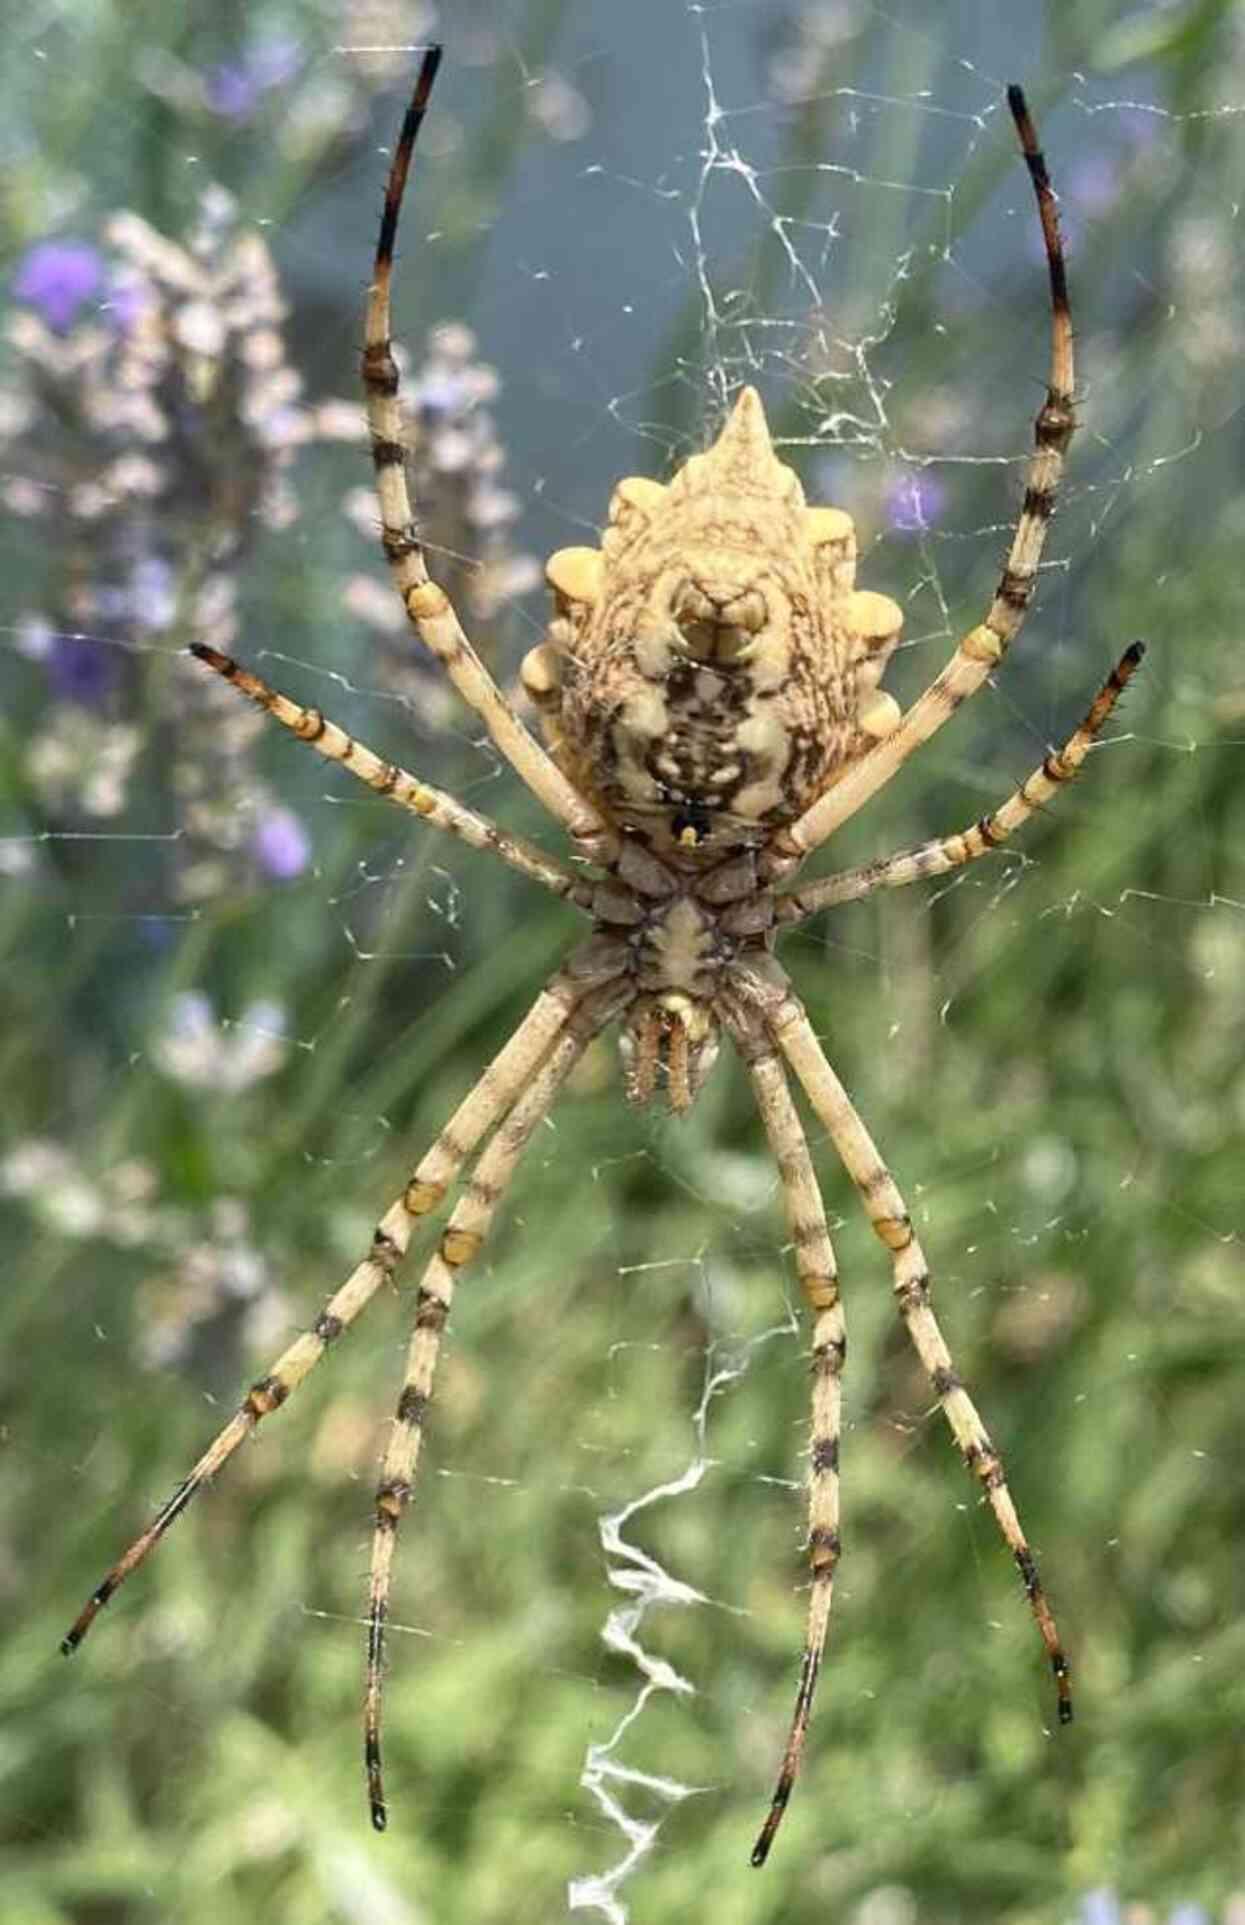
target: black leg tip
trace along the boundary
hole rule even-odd
[[[235,669],[236,665],[231,658],[206,644],[198,642],[192,642],[187,645],[187,653],[219,673],[229,674]]]

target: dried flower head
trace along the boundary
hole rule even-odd
[[[336,439],[341,423],[302,404],[300,378],[288,361],[283,332],[286,309],[269,249],[221,188],[208,187],[186,240],[174,242],[133,212],[119,212],[106,223],[104,248],[77,241],[43,241],[20,264],[13,288],[21,304],[7,330],[18,366],[14,385],[0,393],[0,456],[7,474],[5,505],[24,520],[55,519],[63,560],[56,600],[21,617],[20,646],[44,670],[54,701],[27,749],[27,771],[48,815],[63,824],[122,812],[132,771],[152,734],[169,739],[162,765],[183,808],[174,891],[191,901],[261,880],[296,875],[308,859],[307,837],[251,766],[257,726],[239,719],[173,649],[187,639],[227,647],[235,638],[238,573],[259,529],[286,527],[298,511],[289,476],[296,453],[313,440]],[[169,657],[149,674],[151,649],[164,641]]]

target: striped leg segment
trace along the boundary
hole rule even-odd
[[[1060,750],[1052,751],[999,808],[962,832],[929,841],[913,849],[819,879],[803,887],[778,892],[775,912],[780,926],[798,923],[830,906],[863,898],[882,888],[896,888],[959,868],[999,848],[1038,810],[1049,804],[1063,784],[1073,781],[1144,656],[1144,645],[1137,641],[1128,648],[1098,693],[1084,720]]]
[[[770,1017],[769,1027],[823,1125],[861,1198],[875,1232],[890,1253],[897,1306],[967,1466],[977,1478],[1015,1560],[1056,1681],[1058,1720],[1068,1724],[1073,1714],[1067,1662],[1033,1554],[1026,1541],[1005,1478],[1002,1462],[972,1401],[958,1377],[932,1308],[929,1270],[902,1197],[869,1134],[824,1055],[798,999],[789,993],[780,1009]]]
[[[600,1001],[590,998],[569,1018],[562,1035],[483,1151],[453,1210],[438,1248],[428,1262],[418,1291],[415,1323],[408,1349],[404,1379],[376,1493],[370,1588],[365,1705],[365,1763],[372,1823],[379,1832],[387,1827],[387,1811],[383,1785],[381,1735],[385,1635],[394,1552],[400,1519],[412,1496],[424,1421],[431,1398],[442,1335],[450,1311],[457,1275],[478,1254],[526,1144],[552,1107],[561,1084],[593,1036],[613,1012],[614,1002],[602,1013]]]
[[[390,288],[398,219],[414,149],[440,60],[440,48],[434,47],[425,55],[392,161],[366,315],[362,373],[382,527],[382,546],[411,624],[443,667],[460,696],[482,719],[494,743],[530,789],[576,841],[582,852],[604,862],[616,853],[617,840],[530,733],[474,651],[446,594],[430,580],[407,488],[399,375],[391,347]]]
[[[841,1423],[841,1378],[846,1352],[846,1336],[834,1254],[806,1137],[791,1096],[784,1068],[764,1031],[758,1025],[731,1030],[749,1070],[760,1113],[780,1174],[797,1273],[812,1316],[812,1378],[808,1497],[808,1550],[811,1584],[804,1649],[793,1716],[771,1806],[750,1858],[758,1869],[765,1862],[789,1800],[799,1770],[830,1620],[834,1577],[840,1553],[839,1512],[839,1447]]]
[[[776,839],[769,875],[778,875],[815,848],[874,795],[921,744],[928,740],[997,668],[1019,630],[1031,602],[1066,453],[1075,426],[1073,337],[1055,197],[1021,88],[1008,88],[1008,103],[1034,190],[1046,250],[1051,306],[1051,350],[1046,399],[1035,420],[1035,446],[1026,471],[1025,494],[1006,561],[985,621],[963,637],[950,661],[904,715],[893,732],[857,762]]]
[[[558,975],[542,993],[520,1027],[487,1069],[412,1173],[410,1182],[378,1223],[368,1254],[325,1306],[313,1325],[294,1340],[247,1394],[239,1408],[145,1530],[134,1541],[94,1591],[60,1645],[67,1657],[80,1645],[102,1607],[161,1540],[168,1529],[264,1418],[284,1404],[340,1335],[350,1326],[393,1272],[406,1251],[416,1222],[436,1207],[485,1133],[513,1104],[560,1037],[581,994],[565,975]]]
[[[340,764],[370,789],[475,848],[493,853],[522,874],[585,909],[590,907],[591,890],[571,869],[524,838],[508,832],[483,814],[468,808],[447,793],[426,784],[399,765],[383,760],[316,709],[301,705],[276,690],[255,673],[209,646],[192,642],[188,651],[325,759]]]

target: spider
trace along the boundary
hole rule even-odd
[[[386,1829],[380,1726],[386,1622],[398,1525],[410,1498],[440,1347],[458,1275],[479,1252],[521,1155],[589,1041],[617,1022],[627,1097],[644,1105],[661,1092],[676,1115],[692,1107],[726,1033],[744,1063],[780,1177],[796,1271],[811,1317],[811,1415],[807,1506],[810,1591],[799,1687],[773,1796],[751,1858],[764,1864],[797,1778],[825,1644],[839,1552],[839,1427],[846,1330],[825,1208],[790,1084],[793,1076],[838,1153],[891,1263],[896,1304],[961,1453],[1012,1552],[1055,1679],[1059,1722],[1072,1719],[1068,1663],[996,1449],[955,1369],[932,1308],[929,1269],[902,1195],[828,1060],[774,949],[776,937],[825,908],[959,868],[997,848],[1079,770],[1141,658],[1140,643],[1126,650],[1074,733],[996,809],[960,832],[803,884],[795,873],[999,667],[1030,605],[1067,446],[1074,430],[1072,337],[1055,198],[1021,88],[1006,94],[1044,233],[1051,312],[1050,370],[1009,552],[989,609],[906,713],[878,685],[901,632],[901,608],[883,594],[856,589],[853,520],[837,506],[807,506],[797,476],[775,456],[758,393],[745,386],[714,443],[666,482],[630,477],[617,484],[599,548],[567,547],[547,562],[554,617],[521,672],[545,739],[542,747],[483,666],[445,594],[429,577],[407,490],[397,368],[390,342],[390,282],[400,203],[441,54],[426,52],[392,160],[367,308],[362,366],[385,554],[411,624],[514,769],[571,840],[572,866],[361,745],[317,710],[297,704],[234,660],[196,643],[191,652],[292,733],[375,791],[573,904],[591,920],[591,933],[551,978],[381,1217],[366,1255],[313,1321],[249,1389],[235,1414],[89,1598],[61,1647],[75,1651],[101,1609],[260,1422],[282,1405],[394,1274],[418,1225],[468,1173],[419,1285],[405,1371],[375,1499],[364,1700],[365,1769],[373,1826]]]

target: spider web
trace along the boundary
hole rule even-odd
[[[1239,970],[1245,885],[1228,861],[1241,740],[1239,534],[1241,45],[1193,68],[1134,13],[1054,61],[1041,17],[954,7],[941,19],[859,5],[590,5],[560,18],[487,5],[443,23],[449,53],[399,263],[398,322],[421,394],[496,369],[495,440],[460,438],[472,509],[430,541],[436,564],[514,588],[481,624],[503,680],[542,630],[524,559],[594,538],[619,475],[670,473],[750,380],[810,498],[849,507],[861,533],[860,582],[903,603],[906,631],[886,684],[909,701],[987,604],[1018,503],[1049,337],[1040,234],[1002,100],[1006,80],[1026,82],[1059,193],[1077,326],[1082,416],[1034,610],[1004,672],[835,843],[835,867],[974,821],[1070,731],[1126,641],[1151,643],[1143,680],[1073,794],[999,859],[823,920],[782,951],[828,1050],[902,1183],[932,1258],[948,1341],[997,1439],[1085,1680],[1092,1743],[1125,1742],[1105,1705],[1132,1664],[1178,1694],[1212,1758],[1229,1620],[1205,1538],[1186,1552],[1160,1520],[1195,1513],[1231,1542],[1224,1410],[1242,1388],[1211,1340],[1239,1285]],[[389,1677],[390,1791],[400,1840],[479,1827],[437,1917],[550,1917],[687,1916],[686,1891],[741,1887],[784,1737],[801,1636],[805,1339],[772,1167],[737,1073],[721,1069],[687,1124],[625,1112],[602,1044],[528,1155],[490,1255],[463,1281],[401,1564]],[[200,1398],[224,1410],[354,1261],[376,1214],[567,943],[568,919],[397,819],[281,742],[263,751],[261,827],[284,811],[286,863],[188,891],[200,797],[105,765],[120,806],[55,810],[15,741],[5,862],[66,1012],[60,1047],[13,1061],[39,1088],[19,1102],[4,1181],[32,1251],[14,1307],[57,1358],[84,1249],[98,1246],[79,1384],[91,1419],[65,1438],[30,1420],[15,1435],[32,1486],[64,1485],[85,1522],[48,1572],[70,1597],[205,1440]],[[812,1136],[848,1297],[843,1567],[810,1752],[770,1869],[777,1917],[949,1918],[974,1907],[942,1863],[1010,1824],[1036,1861],[1063,1837],[1035,1634],[926,1389],[893,1332],[886,1267],[824,1142]],[[261,1577],[262,1520],[225,1586],[233,1623],[293,1625],[289,1718],[256,1711],[277,1670],[247,1670],[228,1720],[185,1678],[210,1671],[213,1526],[169,1540],[170,1591],[145,1572],[91,1638],[127,1646],[140,1703],[171,1717],[169,1778],[258,1856],[294,1849],[337,1916],[423,1919],[389,1839],[362,1845],[352,1718],[360,1536],[410,1299],[376,1310],[201,1508],[241,1534],[258,1503],[287,1549]],[[297,520],[274,513],[241,591],[236,650],[262,673],[502,820],[541,833],[530,805],[357,585],[380,567],[340,508],[361,448],[300,454]],[[304,392],[323,407],[351,385],[357,304],[400,71],[379,104],[362,88],[316,175],[285,198],[260,161],[287,136],[262,118],[231,186],[274,245]],[[434,22],[345,19],[328,39],[291,8],[303,55],[294,119],[354,82],[359,47],[419,41]],[[1068,1893],[1130,1888],[1140,1815],[1108,1845],[1083,1847],[1023,1915],[1070,1917]],[[172,655],[170,629],[85,618],[74,630],[77,668]],[[29,583],[14,578],[5,617],[19,700],[48,702]],[[1194,1897],[1193,1858],[1144,1853],[1152,1898]],[[32,733],[70,785],[83,743],[37,719]],[[149,48],[135,97],[177,103],[174,69]],[[476,337],[428,368],[420,330],[449,319]],[[1134,1489],[1094,1468],[1093,1439],[1135,1466]],[[39,1004],[31,967],[15,971],[13,1029]],[[505,1873],[520,1830],[532,1853],[531,1891]],[[1018,1818],[1001,1790],[1012,1771],[1038,1788]],[[90,1692],[91,1651],[50,1692]],[[31,125],[47,84],[26,47]],[[1216,1906],[1232,1881],[1223,1857],[1203,1895]],[[192,172],[194,117],[170,138]],[[1021,1915],[1005,1878],[990,1915]],[[255,1775],[301,1780],[256,1799]],[[1162,1565],[1153,1620],[1136,1602]],[[1143,1769],[1147,1726],[1124,1731]]]

